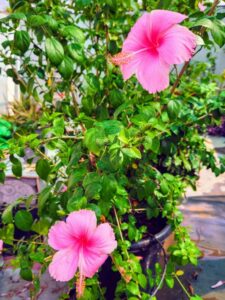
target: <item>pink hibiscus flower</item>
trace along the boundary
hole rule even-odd
[[[3,240],[0,240],[0,254],[2,252],[3,248]]]
[[[141,85],[150,93],[155,93],[163,90],[167,88],[169,84],[169,78],[170,66],[174,64],[179,64],[190,60],[196,46],[196,39],[194,34],[186,28],[177,24],[183,21],[187,16],[175,12],[163,10],[156,10],[145,14],[139,18],[131,30],[122,47],[122,52],[110,58],[113,64],[120,65],[124,80],[129,79],[134,73]]]
[[[54,256],[49,268],[50,275],[55,279],[62,282],[71,280],[79,267],[80,286],[78,288],[82,289],[82,283],[85,276],[91,278],[98,270],[100,266],[104,263],[108,256],[117,246],[114,233],[112,228],[107,222],[98,226],[95,213],[90,210],[81,210],[76,212],[73,212],[67,217],[66,222],[60,221],[51,227],[48,238],[48,244],[53,248],[58,251]]]
[[[201,2],[199,2],[198,5],[199,10],[202,12],[204,12],[207,7]]]

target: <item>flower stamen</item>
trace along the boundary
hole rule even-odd
[[[76,287],[77,299],[79,299],[83,296],[85,289],[86,284],[85,282],[85,278],[82,274],[81,272],[80,272],[76,282]]]
[[[111,63],[117,66],[119,66],[129,63],[131,61],[134,54],[133,53],[121,52],[113,56],[109,55],[108,58]]]
[[[130,62],[136,54],[149,50],[149,48],[144,48],[137,51],[131,52],[125,52],[123,51],[113,56],[109,55],[108,56],[108,60],[113,64],[117,66],[119,66],[124,65]]]

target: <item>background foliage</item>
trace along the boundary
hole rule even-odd
[[[217,162],[212,151],[207,148],[203,137],[208,125],[217,124],[224,113],[225,94],[219,87],[225,78],[211,74],[212,58],[206,63],[192,63],[182,82],[172,95],[169,89],[155,95],[149,95],[133,78],[124,83],[120,71],[108,62],[108,56],[119,52],[123,41],[132,26],[144,10],[150,11],[157,8],[168,9],[191,15],[185,24],[198,34],[199,45],[213,51],[215,45],[222,47],[225,42],[224,26],[221,20],[224,16],[221,12],[207,17],[208,10],[199,13],[196,1],[144,1],[140,5],[137,1],[91,0],[65,1],[61,0],[29,1],[11,1],[11,14],[0,21],[1,34],[5,36],[0,56],[6,68],[6,72],[21,89],[21,102],[16,108],[16,116],[9,119],[18,125],[12,132],[12,137],[8,142],[8,150],[1,151],[0,178],[4,183],[6,164],[2,161],[9,155],[14,176],[21,177],[23,172],[20,157],[24,157],[28,148],[32,149],[34,156],[28,159],[28,163],[35,162],[37,175],[47,184],[37,197],[37,206],[32,204],[33,197],[19,199],[4,210],[0,235],[4,242],[14,247],[17,253],[16,266],[21,266],[21,275],[24,279],[33,281],[33,295],[39,291],[39,276],[32,274],[32,266],[36,261],[42,264],[41,273],[46,270],[51,252],[45,245],[48,229],[56,220],[63,219],[69,212],[83,208],[93,209],[100,221],[107,220],[113,224],[119,243],[118,250],[113,254],[114,266],[123,276],[117,288],[117,299],[149,299],[143,291],[149,281],[150,285],[159,284],[162,270],[158,264],[156,268],[156,276],[143,274],[139,262],[135,256],[127,252],[132,242],[137,241],[146,236],[148,230],[145,224],[137,225],[140,211],[148,220],[161,216],[165,217],[175,232],[175,244],[170,248],[171,256],[166,277],[168,286],[173,288],[177,264],[197,263],[199,252],[189,237],[186,229],[181,227],[182,217],[178,207],[188,185],[194,187],[201,167],[205,166],[218,175],[224,171],[224,158]],[[104,299],[104,291],[98,292],[97,276],[88,280],[84,299]],[[15,229],[35,233],[25,240],[15,241]],[[175,67],[171,74],[171,86],[175,81],[178,73]],[[201,26],[208,29],[200,36]]]

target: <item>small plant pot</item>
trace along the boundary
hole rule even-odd
[[[142,266],[144,273],[150,268],[154,275],[154,265],[158,262],[160,262],[161,252],[162,254],[162,248],[165,241],[170,235],[172,231],[170,225],[165,225],[163,229],[159,232],[151,236],[131,245],[130,251],[136,255],[142,257]],[[115,300],[115,295],[116,287],[118,282],[121,278],[121,275],[117,272],[112,272],[112,261],[110,257],[109,257],[104,264],[99,274],[100,283],[102,287],[106,288],[105,299],[108,300]],[[156,287],[147,286],[145,291],[150,295],[155,292]],[[70,292],[70,300],[76,300],[76,292],[74,288]]]

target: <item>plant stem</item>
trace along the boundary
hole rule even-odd
[[[68,139],[81,140],[85,137],[81,136],[82,137],[75,136],[61,136],[60,139],[66,140]],[[59,137],[50,137],[52,138],[48,138],[42,141],[42,145],[43,144],[47,142],[59,139]]]
[[[179,83],[181,78],[187,69],[191,60],[191,59],[185,63],[180,72],[178,76],[171,89],[171,94],[173,94]],[[213,15],[214,12],[216,8],[219,3],[219,0],[214,0],[214,1],[210,10],[208,14],[209,16]],[[201,36],[205,33],[206,29],[206,28],[202,26],[199,32]]]
[[[182,289],[190,300],[191,297],[188,292],[187,290],[177,275],[174,273],[174,276],[181,287]]]
[[[13,241],[17,242],[21,242],[31,244],[29,243],[34,244],[41,245],[45,245],[45,243],[41,242],[27,241],[22,239],[22,240],[17,239],[13,239]]]
[[[71,83],[70,89],[71,93],[74,106],[77,116],[79,116],[79,104],[78,104],[75,92],[75,86],[72,84]]]
[[[16,76],[16,79],[22,84],[25,89],[27,89],[27,85],[23,78],[21,77],[15,67],[12,63],[8,63],[10,64],[13,71]],[[4,57],[6,59],[10,60],[11,58],[12,57],[7,57],[1,50],[0,52],[0,56]]]
[[[118,217],[117,212],[114,206],[113,209],[115,216],[118,228],[122,242],[123,241],[124,243],[124,239],[123,234],[121,228],[120,222]],[[129,259],[129,255],[127,249],[125,250],[127,258]]]

